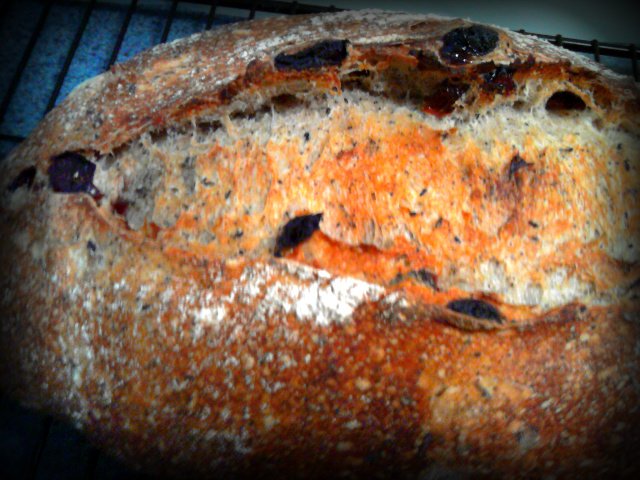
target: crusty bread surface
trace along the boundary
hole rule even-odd
[[[580,56],[528,36],[466,20],[376,11],[364,11],[260,20],[230,25],[152,48],[77,87],[0,165],[0,269],[0,387],[21,402],[75,423],[97,445],[136,468],[158,476],[206,478],[270,477],[326,478],[327,474],[356,478],[635,478],[640,444],[640,320],[638,304],[640,241],[640,94],[637,84]]]

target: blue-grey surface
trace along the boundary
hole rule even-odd
[[[67,2],[53,5],[49,13],[4,117],[0,123],[0,133],[25,138],[43,117],[54,92],[55,85],[84,16],[88,4]],[[98,2],[91,14],[55,103],[61,102],[73,88],[85,80],[105,71],[126,15],[127,4],[109,4]],[[7,15],[2,21],[0,33],[0,99],[3,100],[44,7],[43,2],[23,1],[11,2]],[[124,61],[137,53],[160,42],[166,25],[170,2],[151,5],[140,2],[131,20],[117,57],[118,62]],[[206,26],[207,11],[199,12],[178,10],[172,23],[167,42],[203,30]],[[4,157],[15,142],[0,141],[0,158]],[[240,19],[227,16],[216,16],[214,26]]]

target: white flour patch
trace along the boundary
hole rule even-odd
[[[287,313],[295,313],[300,320],[312,320],[321,325],[326,326],[333,322],[342,322],[348,319],[359,305],[366,301],[377,301],[384,293],[384,288],[373,284],[345,277],[337,277],[330,281],[317,281],[304,285],[295,284],[275,283],[269,287],[262,303],[264,308],[269,311],[275,307]]]
[[[222,296],[209,292],[201,292],[189,295],[181,300],[180,310],[194,320],[196,337],[200,335],[204,327],[215,327],[232,320],[230,305],[249,305],[260,318],[271,317],[279,313],[294,314],[301,320],[315,322],[320,325],[325,326],[335,322],[343,322],[349,319],[360,305],[368,301],[377,301],[385,295],[385,289],[378,285],[347,277],[334,277],[328,271],[288,263],[281,265],[260,265],[247,268],[229,294]]]

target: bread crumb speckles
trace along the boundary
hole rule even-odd
[[[207,324],[212,324],[216,325],[223,321],[227,315],[227,309],[225,305],[216,305],[212,307],[205,307],[199,310],[194,312],[196,322],[201,322]]]

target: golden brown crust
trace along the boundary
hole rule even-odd
[[[445,473],[495,478],[634,476],[640,437],[637,411],[640,406],[640,328],[633,282],[637,277],[639,214],[631,205],[638,195],[638,90],[633,82],[550,45],[497,28],[498,47],[456,65],[446,61],[441,40],[450,31],[472,25],[465,21],[375,11],[259,21],[211,31],[150,50],[76,89],[2,165],[0,231],[6,240],[0,251],[0,269],[11,273],[0,280],[0,386],[22,401],[74,422],[101,446],[151,473],[179,476],[271,474],[321,478],[331,474],[434,478]],[[99,163],[100,195],[52,193],[46,173],[56,154],[78,151]],[[513,301],[519,290],[491,291],[497,271],[458,273],[478,267],[518,249],[527,261],[512,264],[524,280],[548,282],[552,300]],[[587,116],[560,113],[549,130],[566,129],[567,146],[552,145],[550,132],[534,137],[530,130],[501,133],[496,128],[540,106],[553,111],[553,102],[574,102]],[[134,193],[135,179],[154,170],[156,164],[140,167],[149,151],[162,161],[165,193],[155,196],[153,218],[125,216],[117,201]],[[277,55],[291,55],[326,40],[346,40],[326,47],[337,50],[341,65],[298,70],[278,67]],[[322,119],[309,127],[314,134],[331,133],[318,156],[302,137],[292,141],[282,124],[328,106],[348,120]],[[277,250],[284,218],[323,212],[322,224],[306,241]],[[500,318],[477,318],[450,310],[451,301],[469,297],[499,307]],[[252,136],[238,113],[280,126],[270,138]],[[474,94],[452,104],[436,86],[451,78]],[[416,180],[440,183],[442,178],[458,178],[431,197]],[[434,216],[430,224],[407,201],[422,197]],[[15,184],[15,178],[30,165],[37,168],[32,187]],[[208,227],[216,241],[200,240],[209,211],[222,211]],[[482,147],[483,137],[469,131],[491,124],[492,147]],[[206,144],[187,130],[210,122]],[[365,72],[386,72],[383,94]],[[582,280],[590,292],[556,293]],[[599,222],[599,237],[583,228],[588,221]],[[390,191],[396,196],[373,201],[372,193]],[[364,102],[347,108],[335,103],[356,98]],[[560,237],[566,238],[559,252],[549,246]],[[570,268],[561,281],[550,271]],[[483,288],[463,284],[484,278]],[[279,108],[293,116],[278,120]],[[274,113],[260,117],[266,104]],[[474,125],[472,118],[494,119]]]

